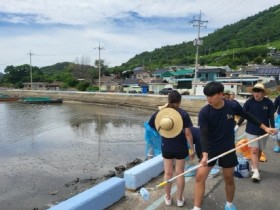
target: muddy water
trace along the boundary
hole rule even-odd
[[[46,209],[52,204],[67,198],[95,184],[95,178],[99,178],[110,171],[114,171],[115,166],[125,165],[136,158],[145,159],[145,146],[143,122],[149,118],[153,111],[121,107],[102,106],[98,105],[65,103],[61,105],[31,105],[16,103],[0,103],[0,158],[1,162],[0,173],[0,209],[10,210],[25,209]],[[75,180],[80,180],[76,184]]]
[[[64,184],[68,183],[77,178],[81,179],[96,178],[108,173],[108,170],[114,170],[114,166],[123,165],[136,158],[144,159],[145,153],[145,149],[143,122],[149,118],[151,111],[146,111],[138,109],[80,104],[46,105],[31,105],[15,103],[0,103],[0,116],[1,120],[0,129],[0,157],[1,161],[0,174],[0,209],[31,209],[43,206],[42,200],[47,204],[57,199],[63,198]],[[58,192],[54,197],[50,192]]]

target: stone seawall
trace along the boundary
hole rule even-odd
[[[7,94],[22,97],[44,97],[61,98],[65,101],[74,101],[88,103],[106,104],[113,105],[133,107],[137,107],[141,108],[146,109],[156,110],[158,106],[164,105],[167,101],[167,95],[139,94],[114,93],[85,92],[71,91],[42,91],[36,90],[32,91],[28,90],[21,90],[13,89],[15,90],[0,91],[3,94]],[[197,115],[202,106],[206,104],[205,100],[192,99],[188,99],[184,97],[182,99],[181,108],[185,109],[191,115]]]

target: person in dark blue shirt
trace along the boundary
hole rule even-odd
[[[279,116],[280,114],[280,95],[276,97],[274,101],[275,111]]]
[[[195,152],[198,159],[200,159],[202,154],[202,150],[201,146],[200,137],[201,133],[200,135],[200,128],[198,127],[192,127],[190,128],[193,138],[193,143],[195,146]]]
[[[276,114],[277,114],[276,118],[279,122],[280,116],[280,95],[276,97],[274,101],[274,105]],[[280,140],[278,137],[277,139],[277,144],[274,148],[274,152],[279,153],[280,153]],[[280,125],[280,123],[278,122],[277,121],[278,126],[277,128],[279,131]]]
[[[200,160],[201,167],[197,169],[196,176],[194,194],[194,206],[193,210],[201,210],[202,202],[205,191],[205,183],[209,173],[214,165],[216,164],[217,160],[207,163],[208,159],[211,159],[232,149],[235,148],[234,135],[234,129],[235,125],[234,116],[238,115],[252,122],[263,129],[268,133],[274,134],[276,130],[272,128],[269,128],[263,124],[253,116],[246,112],[244,112],[240,104],[229,100],[224,100],[223,97],[224,86],[218,82],[208,82],[204,88],[204,93],[207,97],[208,104],[201,109],[198,118],[198,125],[200,126],[201,134],[202,156]],[[223,175],[225,186],[225,191],[226,199],[225,210],[236,210],[233,200],[235,191],[234,176],[234,168],[238,163],[236,153],[232,152],[218,159],[219,166],[222,167]]]
[[[182,174],[184,172],[186,159],[189,156],[191,160],[194,158],[194,153],[193,138],[190,129],[193,125],[191,120],[187,112],[180,108],[181,100],[182,96],[178,91],[172,90],[168,95],[168,103],[164,106],[160,107],[159,106],[160,110],[154,113],[151,117],[148,123],[153,128],[162,136],[162,143],[161,147],[164,164],[164,179],[167,180],[173,177],[173,165],[175,160],[175,171],[176,175]],[[177,206],[182,207],[184,204],[184,199],[183,195],[185,184],[185,179],[184,175],[177,178],[177,190],[176,194],[177,200]],[[171,190],[171,183],[165,184],[165,194],[164,199],[166,205],[172,205]],[[189,154],[188,144],[189,144],[191,153]]]
[[[273,102],[268,98],[265,97],[266,91],[264,85],[258,82],[252,89],[252,97],[246,101],[243,107],[244,111],[248,112],[253,115],[264,124],[268,127],[275,128],[274,118],[274,114],[275,110]],[[265,147],[267,141],[269,137],[268,136],[260,141],[256,141],[249,144],[251,154],[252,172],[253,172],[252,177],[252,181],[260,181],[259,164],[259,159],[261,154]],[[265,134],[265,131],[260,128],[251,122],[247,122],[246,129],[246,135],[248,140],[251,140]],[[244,122],[244,118],[240,118],[237,124],[240,125]]]

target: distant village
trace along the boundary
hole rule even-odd
[[[180,66],[172,66],[162,69],[158,69],[153,72],[146,71],[144,67],[138,67],[134,69],[131,77],[127,79],[120,79],[117,75],[106,76],[102,75],[99,82],[98,78],[95,84],[100,84],[100,92],[119,92],[135,94],[136,93],[147,94],[145,93],[154,94],[167,94],[170,89],[177,89],[182,94],[189,95],[193,95],[195,90],[195,95],[203,95],[203,88],[207,82],[212,81],[222,82],[225,86],[225,90],[231,91],[240,95],[244,94],[246,95],[251,87],[258,82],[264,83],[265,87],[271,89],[271,90],[276,89],[279,84],[280,71],[280,67],[269,65],[251,65],[253,66],[244,67],[239,70],[232,70],[227,66],[199,66],[196,71],[194,67]],[[49,83],[37,82],[32,83],[32,90],[60,90],[60,82]],[[30,83],[24,83],[24,89],[30,89]],[[195,70],[197,75],[195,81]]]

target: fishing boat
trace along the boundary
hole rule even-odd
[[[21,101],[22,103],[31,104],[46,104],[61,103],[63,102],[63,98],[55,99],[48,97],[24,97],[24,99],[23,97]]]
[[[12,96],[4,94],[0,94],[0,102],[5,102],[14,101],[18,101],[20,98],[16,96]]]

